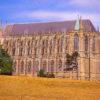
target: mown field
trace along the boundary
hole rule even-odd
[[[29,77],[13,76],[0,76],[0,100],[100,100],[100,83],[98,82],[96,82],[80,81],[61,79],[56,79],[38,78]]]

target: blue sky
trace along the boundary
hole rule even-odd
[[[0,20],[1,18],[3,22],[8,21],[8,23],[22,23],[39,22],[57,21],[68,20],[77,19],[78,14],[79,15],[84,19],[90,19],[96,27],[100,26],[100,0],[0,0]]]

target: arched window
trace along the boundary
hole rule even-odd
[[[39,71],[39,63],[40,62],[36,61],[34,63],[34,71]]]
[[[69,46],[69,39],[70,38],[66,37],[66,50],[68,50]]]
[[[8,41],[6,40],[4,40],[4,43],[5,47],[8,47]]]
[[[74,50],[77,51],[79,50],[79,39],[78,34],[75,34],[74,37]]]
[[[29,75],[31,72],[31,61],[29,61],[27,67],[27,71]]]
[[[21,74],[25,73],[24,72],[24,63],[25,62],[21,61],[20,70]]]
[[[58,62],[58,71],[61,71],[62,67],[62,61],[60,59]]]
[[[38,55],[37,54],[37,47],[34,47],[34,56]]]
[[[85,55],[88,56],[88,49],[89,41],[88,36],[85,36],[85,42],[84,40],[85,44],[85,48],[84,46],[85,50]]]
[[[95,48],[95,35],[93,38],[92,45],[92,50],[94,54]]]
[[[60,42],[60,52],[62,52],[63,48],[63,41],[64,37],[61,37]]]
[[[47,52],[48,44],[48,40],[43,40],[42,43],[42,55],[46,54]]]
[[[23,52],[23,41],[20,41],[19,51],[19,55],[22,56]]]
[[[30,41],[28,41],[27,45],[28,44],[27,52],[27,55],[30,55]]]
[[[48,45],[48,40],[45,40],[45,52],[47,55]]]
[[[45,60],[42,65],[43,65],[42,68],[46,73],[47,70],[47,64]]]
[[[50,42],[49,53],[52,54],[53,46],[53,41],[51,39]]]
[[[15,56],[15,50],[16,50],[14,46],[12,49],[12,55]]]
[[[52,39],[53,43],[53,51],[55,51],[56,44],[56,40],[55,37]]]
[[[58,65],[60,69],[62,66],[62,62],[63,61],[59,60],[59,65]]]
[[[85,36],[85,50],[87,53],[88,49],[88,36]]]
[[[50,65],[51,67],[51,72],[54,72],[54,61],[52,60]]]
[[[16,46],[14,42],[13,41],[12,51],[12,55],[15,56]]]
[[[42,41],[42,45],[41,54],[44,55],[45,53],[45,40]]]
[[[57,53],[61,52],[60,51],[60,47],[59,45],[60,43],[60,39],[58,39],[57,44]]]
[[[16,63],[17,65],[16,60],[13,64],[13,71],[15,74],[16,70]]]
[[[19,50],[19,55],[22,56],[23,50],[23,48],[21,46]]]
[[[38,40],[35,40],[35,46],[39,45],[38,44]]]

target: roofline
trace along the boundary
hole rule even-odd
[[[7,24],[7,26],[10,25],[21,25],[25,24],[23,25],[32,24],[40,24],[53,23],[66,22],[73,21],[77,21],[73,19],[74,20],[64,20],[60,21],[62,20],[58,21],[52,21],[40,22],[29,22],[19,23],[15,23]],[[89,19],[82,19],[82,21],[87,20],[92,21]]]

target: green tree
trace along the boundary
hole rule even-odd
[[[67,58],[66,63],[66,68],[64,69],[65,71],[70,70],[71,70],[76,67],[78,66],[77,58],[79,57],[79,53],[76,51],[71,54],[73,55],[71,55],[67,53],[66,56],[66,60]]]
[[[12,67],[13,62],[11,58],[7,52],[7,51],[4,50],[0,44],[0,74],[4,74],[8,75],[12,74],[12,70],[13,72]]]

